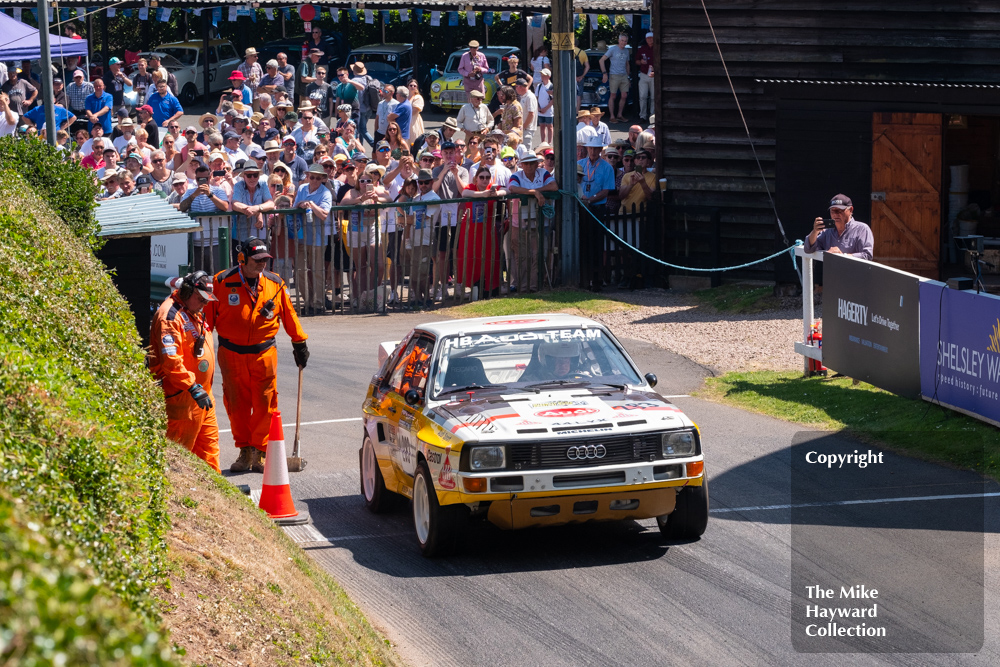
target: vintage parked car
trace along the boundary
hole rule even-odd
[[[606,107],[610,96],[610,91],[608,83],[604,82],[599,61],[606,51],[602,50],[592,49],[587,51],[590,68],[583,81],[582,107],[588,108],[596,106]],[[631,87],[626,98],[629,105],[634,97]]]
[[[457,110],[468,101],[458,69],[462,55],[468,51],[468,48],[455,51],[450,55],[444,70],[439,78],[435,79],[430,88],[432,105],[449,110]],[[485,98],[484,102],[488,104],[492,99],[498,87],[495,78],[495,73],[508,68],[505,59],[510,55],[519,54],[519,48],[507,46],[492,46],[479,49],[485,56],[492,72],[484,75],[485,93]]]
[[[414,75],[413,62],[413,48],[411,44],[380,44],[364,46],[352,49],[347,58],[347,67],[360,60],[364,64],[368,74],[383,84],[404,85],[412,78],[416,78],[422,92],[427,92],[431,79],[437,77],[436,71],[431,66],[420,64],[419,75]]]
[[[305,40],[301,36],[297,38],[288,38],[267,42],[257,48],[262,69],[268,60],[275,59],[279,52],[284,52],[288,57],[288,63],[296,67],[297,72],[302,59],[302,45]],[[347,38],[341,33],[337,31],[328,31],[323,33],[321,41],[324,55],[319,62],[333,69],[343,65],[350,50]],[[328,80],[335,81],[335,76],[329,76]]]
[[[204,93],[204,69],[203,41],[195,41],[170,43],[161,45],[149,51],[139,53],[140,57],[147,58],[152,52],[160,55],[162,65],[177,78],[178,99],[184,107],[194,104],[199,96]],[[232,86],[228,78],[243,60],[229,40],[211,40],[207,59],[209,64],[210,92],[219,92]],[[134,72],[137,66],[131,65],[129,71]]]
[[[425,557],[444,554],[453,548],[465,522],[481,518],[505,529],[606,520],[637,520],[655,517],[663,534],[670,539],[692,539],[704,534],[708,518],[708,487],[699,429],[684,413],[653,390],[657,377],[648,373],[644,378],[613,334],[599,322],[571,315],[549,314],[445,321],[418,326],[399,342],[380,344],[379,365],[363,404],[364,435],[359,454],[363,499],[371,512],[388,511],[395,496],[410,497],[417,540]]]

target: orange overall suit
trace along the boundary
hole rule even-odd
[[[185,447],[219,472],[219,438],[215,407],[204,409],[198,406],[188,389],[198,383],[211,396],[215,364],[212,336],[202,314],[192,314],[183,307],[176,289],[158,308],[151,325],[148,365],[151,372],[161,381],[166,403],[167,419],[167,437]],[[196,340],[204,335],[201,357],[195,357]]]
[[[294,343],[307,340],[290,299],[287,288],[279,275],[265,270],[259,276],[256,290],[250,289],[238,266],[218,273],[214,278],[215,294],[219,300],[206,305],[205,312],[208,323],[219,335],[219,362],[223,383],[223,400],[237,448],[254,447],[266,453],[271,412],[277,410],[276,372],[277,360],[275,338],[280,322]]]

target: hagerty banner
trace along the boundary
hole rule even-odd
[[[921,392],[925,399],[940,403],[1000,425],[1000,297],[950,289],[937,281],[925,281],[920,286],[921,372]]]

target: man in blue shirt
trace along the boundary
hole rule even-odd
[[[234,216],[232,236],[233,241],[244,241],[252,236],[256,237],[264,234],[264,213],[274,209],[274,203],[268,188],[260,183],[260,169],[253,160],[248,160],[243,164],[242,178],[235,183],[231,199],[231,210],[241,215]]]
[[[77,120],[76,116],[60,105],[56,104],[54,108],[55,122],[57,130],[64,129],[73,124]],[[39,105],[26,112],[23,117],[29,119],[39,130],[40,135],[45,127],[45,105]]]
[[[181,212],[202,213],[213,213],[217,211],[229,211],[228,195],[223,187],[210,184],[210,178],[211,170],[201,162],[197,168],[195,174],[196,187],[188,189],[178,206]]]
[[[153,109],[153,118],[157,125],[162,127],[166,127],[170,121],[178,119],[183,115],[184,111],[179,101],[170,91],[167,82],[162,79],[156,82],[156,93],[148,97],[147,101],[147,105]],[[109,126],[105,132],[110,132]]]
[[[111,95],[105,91],[104,84],[100,78],[93,81],[94,92],[86,98],[85,103],[86,114],[88,121],[88,130],[93,128],[94,124],[101,124],[105,134],[110,134],[112,130],[111,121],[111,111],[113,104],[113,100]]]
[[[405,85],[399,85],[396,90],[396,98],[398,103],[394,110],[389,113],[388,120],[391,122],[396,122],[400,128],[400,135],[409,142],[410,138],[409,134],[412,115],[412,106],[408,99],[410,93]]]
[[[586,145],[588,157],[578,161],[584,172],[582,187],[583,195],[581,199],[594,216],[603,222],[606,217],[606,208],[607,196],[615,187],[615,174],[612,165],[601,157],[604,148],[602,140],[596,136],[591,138]]]
[[[325,251],[328,237],[332,235],[332,228],[327,219],[333,203],[332,191],[323,185],[327,177],[322,166],[314,163],[307,172],[308,181],[298,185],[297,193],[292,207],[312,212],[310,224],[305,215],[295,214],[295,237],[299,241],[296,245],[296,285],[303,289],[307,288],[308,314],[322,314],[325,309]],[[307,267],[311,275],[307,278]]]

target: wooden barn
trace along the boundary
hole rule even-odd
[[[662,172],[673,204],[706,207],[703,219],[708,224],[710,209],[718,209],[723,264],[736,264],[767,255],[782,247],[775,216],[779,217],[790,240],[805,238],[816,216],[826,217],[829,198],[842,191],[854,200],[856,218],[873,225],[876,261],[933,278],[955,270],[952,235],[973,230],[990,238],[1000,236],[1000,3],[975,0],[959,3],[942,0],[840,0],[682,0],[653,2],[660,54],[657,141]],[[796,280],[790,262],[782,260],[734,275],[790,282]],[[954,215],[970,204],[977,204],[983,215],[959,227]],[[749,140],[727,76],[726,67],[749,130]]]

